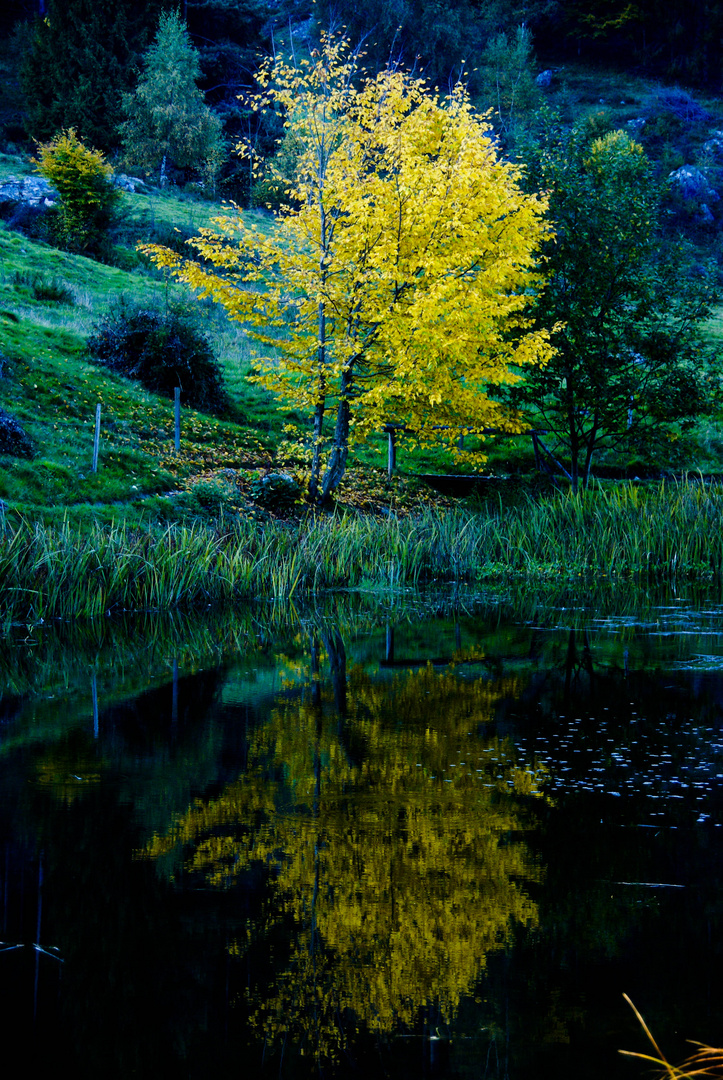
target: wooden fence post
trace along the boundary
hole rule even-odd
[[[101,418],[101,405],[99,402],[96,407],[94,442],[93,453],[92,472],[97,474],[98,464],[99,447]]]
[[[181,391],[180,387],[174,387],[174,444],[176,454],[180,453],[180,435],[181,431],[180,412],[180,395]]]
[[[396,432],[392,427],[388,427],[387,431],[388,435],[388,461],[387,468],[388,478],[391,480],[393,474],[396,467]]]

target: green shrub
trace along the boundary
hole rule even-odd
[[[117,373],[139,381],[149,390],[167,396],[173,396],[175,387],[180,387],[184,404],[209,412],[223,411],[228,404],[217,359],[209,342],[188,317],[172,309],[164,313],[132,305],[121,299],[96,327],[87,344],[90,355],[97,362]]]
[[[13,286],[16,291],[29,295],[37,301],[47,303],[57,303],[71,305],[75,304],[75,298],[71,290],[65,282],[55,277],[49,279],[44,274],[25,271],[17,271],[13,276]]]
[[[264,474],[258,474],[250,485],[250,493],[253,500],[265,508],[279,512],[290,510],[302,500],[303,494],[301,486],[290,474],[283,472],[271,472]]]
[[[50,142],[39,147],[39,158],[35,162],[39,171],[59,192],[60,206],[55,223],[56,238],[62,246],[72,250],[97,252],[107,233],[120,192],[111,183],[112,170],[101,152],[86,147],[78,137],[74,128],[58,133]]]
[[[175,504],[178,515],[182,520],[197,520],[206,524],[217,525],[223,522],[227,525],[238,519],[238,511],[236,503],[237,491],[232,485],[212,480],[198,482],[175,499]]]

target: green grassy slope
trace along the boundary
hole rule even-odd
[[[173,403],[145,391],[137,384],[104,372],[85,357],[85,339],[94,322],[119,295],[159,308],[168,297],[166,284],[139,269],[131,273],[58,251],[2,227],[0,233],[0,352],[4,361],[0,386],[0,405],[18,419],[36,444],[37,456],[31,460],[0,456],[0,494],[10,511],[52,520],[64,515],[110,519],[122,515],[174,517],[174,502],[151,497],[189,487],[194,481],[220,468],[245,470],[268,464],[274,431],[282,423],[268,397],[249,387],[242,377],[251,359],[240,330],[206,319],[221,356],[228,385],[235,402],[235,419],[220,420],[183,409],[181,454],[173,452]],[[102,439],[98,474],[90,473],[96,404],[102,405]],[[181,291],[170,286],[170,297],[178,299]]]
[[[224,211],[221,206],[180,195],[151,193],[125,194],[112,240],[123,269],[64,252],[0,225],[0,406],[13,415],[33,439],[37,452],[31,461],[0,454],[0,495],[9,514],[52,523],[61,520],[186,520],[195,515],[208,517],[222,508],[228,514],[254,512],[254,482],[260,470],[281,469],[302,475],[310,432],[304,418],[283,409],[269,393],[245,379],[254,364],[253,346],[242,327],[229,321],[222,310],[209,302],[198,305],[199,322],[214,344],[232,406],[225,421],[183,408],[181,453],[173,452],[173,403],[92,364],[85,352],[85,340],[99,318],[121,297],[157,309],[170,305],[196,305],[187,289],[165,280],[134,252],[138,239],[182,241]],[[386,438],[381,432],[356,452],[343,500],[358,506],[430,498],[413,478],[417,472],[454,470],[456,435],[441,438],[439,450],[412,453],[400,446],[399,475],[390,486],[385,478]],[[102,432],[99,470],[94,476],[91,467],[96,404],[102,405]],[[0,175],[28,171],[28,161],[2,156]],[[258,216],[261,228],[272,227],[271,219]]]
[[[222,311],[210,303],[196,304],[185,289],[166,282],[134,251],[137,240],[148,239],[179,245],[224,210],[220,205],[175,192],[122,193],[119,217],[112,236],[114,267],[71,255],[0,226],[0,404],[23,424],[38,449],[32,461],[0,455],[0,493],[9,514],[52,522],[67,515],[72,520],[172,520],[222,509],[228,513],[253,511],[254,479],[261,468],[303,471],[309,434],[304,418],[283,411],[269,394],[246,381],[254,362],[253,346],[240,325],[229,323]],[[233,410],[225,421],[184,410],[181,454],[174,454],[172,403],[91,364],[85,354],[84,341],[94,324],[120,295],[158,309],[170,302],[196,306],[221,363]],[[631,75],[569,65],[557,71],[546,99],[567,121],[588,113],[605,114],[608,123],[622,126],[644,115],[649,116],[648,140],[663,173],[681,163],[683,157],[698,158],[710,127],[723,125],[720,102],[704,101],[714,119],[679,130],[667,114],[655,115],[657,86]],[[386,437],[381,433],[353,451],[351,468],[340,501],[353,506],[403,505],[422,500],[422,488],[414,479],[418,473],[488,471],[499,474],[531,471],[534,465],[530,437],[490,439],[463,463],[457,456],[457,432],[440,432],[438,447],[418,452],[403,445],[398,450],[398,475],[390,486],[385,479]],[[685,449],[687,467],[719,472],[723,447],[723,424],[716,418],[705,420]],[[33,171],[29,158],[0,153],[0,179]],[[103,407],[100,467],[96,476],[90,472],[96,403]],[[709,325],[711,340],[723,343],[723,306]],[[258,215],[260,227],[273,228],[272,219]]]

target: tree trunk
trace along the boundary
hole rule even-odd
[[[569,370],[566,376],[566,395],[567,413],[570,447],[570,457],[571,461],[570,472],[572,492],[576,494],[578,490],[578,479],[579,475],[578,462],[579,449],[575,410],[572,374]]]
[[[319,499],[319,486],[321,471],[321,455],[323,423],[326,403],[326,354],[325,350],[326,338],[326,323],[324,305],[319,303],[318,320],[318,331],[319,339],[317,361],[317,400],[314,412],[313,433],[313,446],[310,478],[308,492],[309,502],[318,503]]]
[[[324,504],[328,499],[332,491],[337,488],[345,472],[348,455],[350,416],[349,396],[351,391],[353,379],[351,367],[347,367],[342,374],[339,403],[332,450],[323,480],[319,500],[319,504]]]
[[[314,413],[313,432],[313,447],[310,478],[308,488],[308,497],[310,502],[315,503],[319,502],[319,486],[321,471],[321,450],[322,432],[325,409],[325,403],[323,398],[317,402]]]
[[[589,433],[587,439],[587,449],[585,457],[585,468],[583,474],[583,488],[587,487],[590,482],[590,468],[592,464],[592,456],[594,453],[595,445],[598,441],[598,429],[600,421],[600,415],[595,408],[595,414],[592,423],[592,429]]]
[[[598,419],[596,414],[594,425],[592,430],[589,434],[587,442],[586,460],[585,461],[583,477],[583,488],[587,488],[590,479],[591,465],[597,438],[597,433]]]

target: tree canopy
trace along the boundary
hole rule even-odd
[[[136,163],[148,168],[160,167],[160,182],[165,182],[167,166],[172,163],[178,167],[191,166],[212,179],[219,170],[222,160],[221,122],[205,103],[204,95],[197,85],[201,72],[199,56],[190,39],[187,29],[177,12],[161,13],[155,39],[144,57],[144,69],[134,93],[125,95],[124,106],[128,119],[120,126],[127,154]]]
[[[206,230],[190,242],[205,261],[184,260],[170,250],[147,246],[152,257],[199,292],[220,302],[234,319],[244,322],[264,347],[258,380],[312,418],[313,432],[309,498],[324,502],[344,476],[350,441],[388,423],[403,424],[422,441],[440,424],[478,433],[491,426],[519,431],[521,419],[487,395],[487,386],[517,379],[511,368],[545,361],[550,353],[547,330],[531,330],[528,308],[541,283],[536,254],[547,232],[544,198],[522,192],[518,168],[499,159],[486,122],[475,113],[461,85],[443,100],[419,79],[389,70],[357,87],[358,63],[344,42],[326,39],[321,52],[297,67],[280,61],[266,69],[264,105],[284,110],[286,129],[299,143],[296,178],[287,195],[292,205],[279,213],[273,231],[246,224],[242,217],[217,219],[218,231]],[[334,435],[325,433],[325,416],[335,410]]]
[[[26,125],[31,136],[38,140],[49,140],[60,130],[74,128],[82,140],[104,151],[118,145],[118,126],[122,118],[122,93],[130,89],[136,77],[138,57],[147,44],[150,30],[163,0],[154,0],[142,5],[135,0],[117,0],[111,5],[99,4],[91,0],[48,0],[47,9],[33,22],[31,44],[23,63],[22,80],[26,101]]]
[[[657,233],[659,194],[644,149],[621,130],[598,134],[584,123],[569,131],[552,122],[532,157],[531,182],[548,190],[555,235],[546,246],[546,263],[549,279],[538,306],[538,322],[550,330],[556,350],[548,364],[528,370],[523,384],[513,389],[510,397],[518,406],[530,408],[535,422],[550,432],[556,455],[566,460],[573,488],[588,483],[594,453],[607,446],[638,448],[670,430],[670,422],[691,420],[705,410],[710,399],[709,360],[698,331],[713,295],[704,270],[695,278],[687,274],[680,245],[664,248]]]

